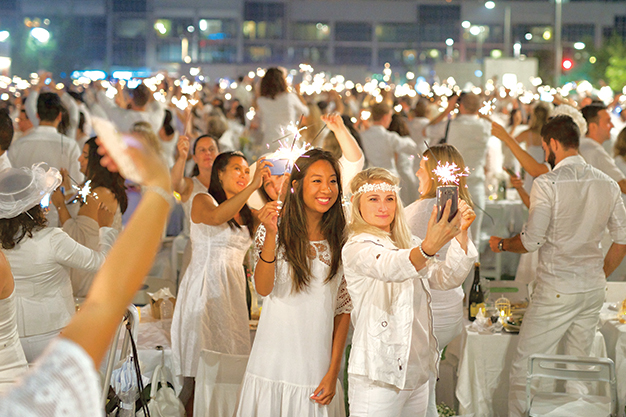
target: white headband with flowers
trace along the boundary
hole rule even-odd
[[[395,192],[396,194],[400,191],[400,187],[395,185],[390,184],[386,182],[380,182],[376,183],[366,183],[361,186],[354,194],[355,195],[362,193],[366,193],[376,191],[388,191]]]

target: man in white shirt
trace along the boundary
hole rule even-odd
[[[48,88],[45,83],[48,79],[51,86],[55,86],[54,80],[51,80],[51,73],[46,73],[39,77],[39,83],[31,88],[28,98],[24,104],[24,108],[29,119],[36,128],[40,122],[37,117],[38,109],[37,105],[39,95],[43,88]],[[75,139],[79,118],[79,113],[78,108],[73,98],[62,89],[58,89],[54,88],[53,92],[55,92],[59,95],[62,104],[69,114],[69,124],[66,133],[70,138]]]
[[[14,131],[13,124],[10,115],[6,109],[2,109],[0,112],[0,171],[12,167],[12,166],[9,160],[7,151],[12,142]]]
[[[605,295],[606,277],[618,266],[626,253],[626,211],[617,184],[605,174],[584,161],[578,152],[580,130],[569,116],[562,115],[554,118],[544,126],[541,133],[547,162],[553,166],[553,170],[536,178],[531,191],[528,221],[521,234],[507,239],[491,236],[490,247],[495,252],[509,251],[518,253],[539,250],[539,260],[536,285],[531,302],[524,316],[516,353],[512,362],[509,389],[509,416],[524,416],[527,362],[530,355],[537,353],[554,354],[561,339],[565,341],[565,354],[589,357]],[[605,257],[599,245],[607,226],[614,242]]]
[[[13,142],[17,141],[20,138],[30,133],[34,126],[28,117],[25,109],[21,104],[18,109],[17,115],[15,119],[15,125],[13,137]],[[27,96],[23,99],[26,100]]]
[[[45,162],[50,166],[59,169],[65,168],[72,179],[78,183],[82,183],[83,177],[78,159],[81,152],[74,138],[70,138],[57,132],[57,128],[62,118],[61,111],[62,102],[56,93],[47,92],[39,94],[37,102],[37,114],[40,124],[29,133],[12,144],[9,153],[9,159],[13,167],[30,167],[36,163]],[[51,205],[47,217],[49,221],[49,226],[58,226],[58,215],[55,208]]]
[[[140,84],[132,90],[130,105],[130,109],[121,108],[107,97],[102,87],[99,83],[93,84],[100,90],[97,94],[97,101],[104,110],[111,121],[120,132],[129,132],[135,123],[143,121],[150,124],[155,134],[157,135],[162,126],[165,115],[165,109],[161,104],[151,98],[152,94],[149,88],[145,84]],[[122,94],[122,90],[118,88],[118,94]]]
[[[581,139],[579,150],[580,155],[590,164],[603,172],[617,182],[622,193],[626,193],[626,177],[616,165],[613,158],[606,151],[602,145],[610,139],[610,133],[613,126],[610,115],[604,105],[594,103],[584,107],[581,111],[588,125],[588,130],[585,137]]]
[[[472,93],[462,93],[461,96],[454,96],[449,99],[447,109],[430,122],[425,130],[432,143],[446,137],[446,143],[455,146],[463,157],[466,166],[470,168],[470,174],[467,178],[467,186],[474,204],[479,208],[474,210],[477,216],[471,227],[472,238],[476,247],[479,248],[481,226],[486,202],[485,183],[485,169],[489,139],[491,135],[491,123],[479,117],[479,110],[481,106],[480,97]],[[455,108],[458,101],[459,107],[458,115],[449,122],[444,120]]]
[[[387,169],[395,175],[399,176],[396,166],[395,155],[401,153],[416,155],[419,150],[414,141],[409,137],[401,137],[398,133],[387,130],[392,120],[392,110],[390,106],[384,103],[376,103],[371,110],[372,126],[361,133],[361,142],[363,147],[363,151],[368,162],[368,167],[381,167]]]

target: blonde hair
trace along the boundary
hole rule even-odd
[[[397,194],[396,198],[396,210],[394,214],[394,219],[390,225],[391,233],[386,232],[377,227],[371,225],[364,220],[360,211],[360,201],[363,193],[356,194],[357,190],[364,184],[380,181],[397,186],[399,185],[399,178],[390,173],[389,171],[383,168],[373,167],[360,172],[353,178],[350,184],[350,188],[353,195],[351,213],[351,221],[349,225],[349,230],[352,235],[363,233],[367,233],[391,240],[399,249],[407,249],[411,247],[411,233],[404,216],[404,209],[401,200]]]
[[[439,180],[433,173],[439,162],[443,163],[447,162],[456,164],[462,172],[467,168],[459,151],[453,145],[443,144],[429,147],[423,154],[425,158],[424,163],[430,179],[427,190],[421,195],[420,199],[432,198],[436,198],[436,191],[437,187],[446,184],[441,184]],[[459,197],[472,207],[473,205],[471,198],[466,185],[466,176],[461,176],[459,180]]]
[[[148,122],[142,121],[134,123],[130,130],[131,133],[135,133],[141,135],[146,141],[157,153],[162,154],[163,150],[161,143],[161,141],[158,137],[154,132],[151,125]]]

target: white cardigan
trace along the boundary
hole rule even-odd
[[[436,365],[438,360],[437,343],[433,330],[429,287],[445,290],[459,286],[468,274],[478,254],[473,244],[469,241],[466,255],[455,238],[452,242],[445,261],[429,261],[426,267],[417,272],[409,258],[410,249],[399,249],[389,240],[365,233],[350,237],[342,252],[344,272],[354,308],[351,316],[354,328],[348,372],[395,386],[401,389],[415,384],[420,385],[427,381],[430,373],[437,374]],[[412,343],[419,343],[415,347],[419,350],[418,361],[409,362]],[[412,248],[419,245],[422,240],[413,236]]]

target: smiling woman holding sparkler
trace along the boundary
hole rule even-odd
[[[359,162],[363,155],[354,134],[345,123],[340,113],[334,112],[327,115],[321,115],[321,121],[326,125],[320,129],[301,129],[302,133],[312,131],[316,132],[315,136],[309,138],[313,140],[322,136],[327,126],[331,132],[326,136],[331,136],[336,143],[336,150],[339,155],[337,158],[342,167],[348,168],[349,172],[343,172],[351,178],[362,169],[363,164]],[[287,180],[290,173],[282,174],[282,171],[277,170],[269,177],[264,179],[263,185],[252,197],[248,204],[259,209],[265,204],[272,201],[284,201],[288,188]],[[292,149],[288,140],[283,140],[281,148],[274,153],[265,155],[269,159],[287,159],[287,164],[292,166],[295,160],[305,151],[309,149],[308,138],[303,135],[297,138],[296,142],[300,142],[300,138],[305,142],[305,146],[299,145]],[[357,163],[350,163],[348,157],[353,158]],[[251,169],[255,170],[256,162]]]
[[[407,206],[405,210],[406,220],[412,234],[422,239],[426,238],[430,215],[437,203],[436,194],[437,186],[446,185],[439,176],[435,174],[437,167],[457,167],[449,169],[452,184],[458,185],[460,199],[471,206],[472,202],[466,187],[465,166],[462,156],[454,146],[446,144],[430,147],[424,154],[418,171],[420,199]],[[431,303],[433,319],[434,332],[441,350],[461,332],[463,327],[463,302],[464,294],[462,284],[448,290],[441,290],[431,289]],[[437,417],[435,397],[435,390],[436,374],[432,374],[430,382],[429,405],[427,417]],[[437,259],[445,259],[450,243],[446,243],[435,255]],[[462,230],[461,234],[467,234],[469,230]]]
[[[101,229],[99,251],[95,251],[79,244],[59,228],[47,227],[44,211],[40,204],[43,195],[50,193],[60,184],[61,176],[55,168],[46,169],[36,164],[32,169],[22,168],[12,168],[0,172],[0,237],[3,251],[10,264],[15,281],[15,295],[18,330],[27,360],[32,363],[49,343],[70,320],[75,311],[75,307],[68,268],[80,268],[93,272],[98,270],[117,235],[114,229],[107,227]]]
[[[193,380],[197,371],[200,351],[204,349],[230,354],[248,354],[250,350],[250,341],[246,295],[246,281],[243,265],[245,255],[251,244],[254,231],[254,216],[246,202],[252,193],[260,187],[264,177],[269,175],[268,163],[263,161],[251,181],[247,161],[241,152],[227,152],[219,155],[213,164],[208,194],[200,193],[195,196],[192,203],[190,236],[192,244],[191,261],[181,281],[171,329],[175,374],[186,378],[181,398],[185,404],[192,403]]]
[[[342,252],[344,271],[354,308],[352,315],[354,332],[348,369],[350,412],[351,417],[424,416],[427,408],[428,384],[431,373],[436,375],[438,359],[437,344],[432,328],[429,295],[430,287],[444,290],[461,285],[478,254],[465,233],[475,218],[473,210],[464,202],[460,201],[458,214],[449,221],[451,203],[447,203],[440,221],[436,221],[437,209],[431,211],[425,240],[412,236],[404,218],[403,207],[398,195],[398,178],[383,168],[370,168],[357,175],[350,184],[353,193],[350,230],[351,235]],[[453,238],[450,248],[443,262],[434,261],[435,254]]]
[[[288,181],[292,191],[287,193],[280,217],[275,205],[271,202],[258,212],[262,224],[257,232],[255,243],[259,256],[254,276],[257,292],[265,296],[262,313],[242,386],[236,415],[241,417],[290,416],[309,417],[319,416],[338,417],[345,414],[341,386],[337,384],[349,323],[351,304],[341,272],[341,249],[345,240],[344,235],[345,218],[342,206],[342,177],[349,180],[363,165],[363,154],[337,113],[324,119],[342,145],[344,156],[339,162],[328,152],[318,149],[309,150],[297,159]]]

